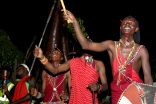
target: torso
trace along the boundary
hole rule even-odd
[[[59,97],[63,90],[64,83],[66,76],[66,74],[60,74],[56,76],[49,75],[47,72],[45,76],[46,85],[46,89],[45,90],[46,96],[45,96],[43,101],[58,101],[61,99]],[[52,96],[54,93],[55,92],[54,89],[56,89],[57,93],[55,93],[55,97],[52,97]]]
[[[141,58],[140,51],[137,56],[137,58],[136,56],[134,60],[133,61],[133,68],[138,74],[141,67]],[[110,49],[109,51],[108,49],[108,53],[110,58],[111,67],[113,64],[114,58],[116,55],[115,41],[114,44],[111,44]],[[125,48],[121,46],[121,54],[126,58],[127,58],[132,48],[132,46],[130,47]],[[135,53],[136,51],[140,46],[139,44],[138,44],[136,44],[136,48]],[[116,41],[116,44],[118,44],[118,41]]]

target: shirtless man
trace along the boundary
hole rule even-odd
[[[113,82],[112,80],[111,84],[112,104],[116,104],[121,94],[127,87],[130,84],[134,81],[138,82],[152,85],[153,84],[153,80],[151,74],[151,70],[149,62],[149,54],[145,46],[139,44],[140,40],[140,32],[138,23],[136,19],[130,16],[123,19],[123,20],[120,27],[121,35],[120,33],[121,39],[120,37],[119,41],[107,40],[102,42],[96,43],[98,42],[93,42],[91,43],[87,41],[82,32],[78,23],[78,22],[74,16],[71,12],[67,10],[66,13],[65,15],[64,13],[64,19],[69,21],[73,24],[76,34],[78,40],[83,49],[89,50],[97,52],[107,51],[109,55],[112,68]],[[139,72],[141,67],[142,67],[144,76],[144,80],[142,82],[142,80],[139,76]]]

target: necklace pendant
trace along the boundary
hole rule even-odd
[[[125,46],[126,44],[126,47],[130,45],[130,43],[126,41]]]
[[[54,86],[53,91],[56,91],[56,88]]]

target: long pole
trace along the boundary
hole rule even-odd
[[[52,15],[55,5],[57,1],[58,0],[54,0],[54,2],[50,11],[46,24],[41,37],[40,41],[38,45],[39,48],[41,44],[45,33],[47,27]],[[34,57],[30,70],[30,74],[32,70],[36,59],[36,57]]]
[[[39,48],[41,44],[45,33],[47,27],[53,13],[54,7],[55,9],[55,5],[57,1],[58,0],[54,0],[54,2],[51,8],[47,21],[42,34],[41,38],[38,45]],[[36,59],[36,57],[34,57],[30,70],[30,74],[32,70]],[[32,96],[31,96],[29,104],[31,104],[32,100]],[[36,79],[39,73],[39,69],[36,77]],[[35,85],[36,87],[36,82]]]

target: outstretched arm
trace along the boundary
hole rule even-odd
[[[42,50],[40,50],[42,49],[36,46],[33,53],[35,55],[33,56],[39,58],[42,64],[53,74],[57,74],[61,72],[65,72],[65,71],[69,70],[70,64],[69,66],[69,61],[65,62],[65,63],[58,66],[59,67],[54,67],[43,54]]]
[[[146,48],[144,48],[146,47],[142,48],[140,54],[141,52],[142,69],[143,69],[144,77],[144,82],[145,84],[149,84],[152,85],[153,84],[153,80],[151,74],[151,69],[149,61],[149,54]]]
[[[85,49],[98,52],[104,51],[108,49],[109,49],[109,43],[108,45],[109,41],[99,43],[93,42],[92,43],[87,41],[87,40],[83,34],[81,30],[78,22],[74,16],[70,11],[66,10],[66,14],[64,14],[64,18],[65,20],[69,20],[71,24],[72,23],[73,24],[76,34],[78,40],[83,49]]]

